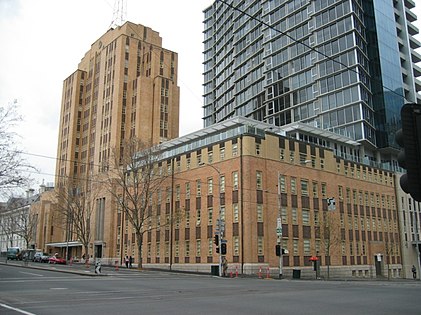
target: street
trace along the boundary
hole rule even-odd
[[[254,278],[222,278],[206,275],[175,273],[159,271],[142,271],[122,269],[116,271],[110,268],[101,276],[87,276],[82,274],[76,274],[46,270],[55,266],[42,265],[43,269],[32,269],[10,264],[0,264],[0,314],[119,314],[270,314],[405,314],[420,314],[420,305],[418,299],[421,293],[421,281],[322,281],[262,279]],[[62,266],[65,271],[67,266]]]

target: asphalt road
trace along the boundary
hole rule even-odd
[[[116,271],[109,269],[106,276],[87,276],[88,272],[80,268],[80,274],[61,272],[43,269],[34,269],[1,264],[0,269],[0,314],[38,314],[170,314],[342,314],[371,314],[375,315],[402,314],[421,314],[421,305],[418,299],[421,293],[421,281],[338,281],[272,280],[252,278],[220,278],[207,275],[184,274],[153,271],[122,270]],[[46,268],[56,268],[53,266],[42,266]],[[61,267],[64,271],[69,267]]]

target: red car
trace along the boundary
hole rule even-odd
[[[51,264],[66,264],[66,260],[65,259],[60,257],[56,255],[55,255],[51,257],[50,257],[48,262]]]

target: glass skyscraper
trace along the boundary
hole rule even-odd
[[[421,90],[421,82],[415,78],[421,75],[421,69],[415,65],[421,58],[415,50],[421,45],[414,37],[420,31],[412,24],[417,18],[410,10],[416,6],[413,0],[319,0],[315,1],[305,0],[223,0],[215,2],[204,11],[204,125],[208,126],[235,116],[244,116],[279,126],[300,122],[353,139],[370,149],[394,147],[394,132],[400,128],[400,107],[407,102],[421,102],[421,96],[416,92]]]

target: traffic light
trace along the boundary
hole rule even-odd
[[[220,254],[218,253],[220,253],[220,248],[218,247],[216,247],[216,253]]]
[[[219,236],[220,235],[216,234],[214,236],[214,244],[218,246],[219,246]]]
[[[398,162],[401,167],[406,169],[407,173],[401,176],[400,181],[400,185],[404,192],[409,193],[414,200],[421,201],[421,120],[421,105],[417,104],[405,104],[401,110],[402,129],[397,131],[396,136],[396,141],[403,149],[398,156]]]
[[[276,256],[281,256],[281,247],[278,243],[278,245],[276,245]]]
[[[222,255],[226,255],[227,249],[226,243],[222,243],[221,246],[221,253]]]

